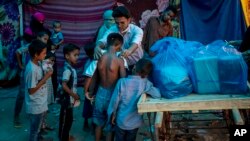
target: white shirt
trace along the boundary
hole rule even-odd
[[[143,57],[143,51],[141,45],[142,40],[143,36],[143,30],[137,26],[133,24],[129,24],[128,29],[127,27],[127,32],[123,35],[124,34],[120,34],[123,36],[124,40],[123,47],[122,45],[122,50],[124,50],[130,48],[133,43],[134,45],[134,43],[138,45],[138,48],[127,58],[128,65],[134,65],[137,61]],[[109,30],[105,32],[104,36],[99,41],[103,43],[105,46],[107,43],[107,38],[110,33],[120,33],[119,28],[116,26],[112,26]]]
[[[38,65],[35,64],[31,61],[30,60],[26,67],[25,72],[24,79],[25,77],[25,96],[26,112],[30,114],[40,114],[48,110],[47,103],[47,97],[48,93],[47,88],[45,84],[40,87],[33,95],[29,94],[28,89],[33,88],[35,88],[39,82],[43,77],[43,72],[40,64]]]

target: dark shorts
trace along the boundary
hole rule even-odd
[[[98,87],[100,88],[98,88],[96,96],[95,101],[93,112],[93,123],[97,125],[97,126],[101,126],[103,127],[107,121],[108,115],[107,116],[107,111],[110,101],[113,91],[113,89],[107,89],[100,86]]]

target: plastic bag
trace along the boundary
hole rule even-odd
[[[199,51],[193,56],[189,60],[189,72],[193,85],[195,92],[200,93],[210,94],[217,93],[223,93],[227,94],[234,93],[245,93],[247,90],[247,66],[242,57],[240,52],[237,51],[234,47],[229,45],[225,42],[221,40],[217,40],[207,45],[208,46],[201,47]]]
[[[156,54],[152,59],[152,61],[154,65],[151,78],[154,85],[160,89],[162,97],[169,98],[175,98],[179,97],[184,96],[192,92],[192,85],[188,74],[186,57],[192,55],[199,46],[200,48],[201,44],[196,42],[190,42],[184,41],[180,39],[168,37],[166,37],[161,40],[157,41],[150,49],[150,51],[156,53]]]

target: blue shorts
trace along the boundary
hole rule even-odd
[[[101,126],[103,127],[107,121],[108,120],[107,117],[108,119],[107,111],[110,101],[113,91],[113,87],[112,89],[107,89],[100,86],[99,87],[96,94],[95,102],[93,112],[93,123],[97,125],[97,126]]]

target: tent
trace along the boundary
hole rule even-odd
[[[223,1],[211,0],[206,1],[198,0],[187,0],[183,1],[177,0],[145,0],[142,2],[138,0],[70,0],[24,0],[23,3],[16,0],[0,0],[0,33],[1,37],[0,60],[0,82],[11,80],[17,75],[18,69],[15,54],[15,50],[21,46],[21,36],[23,32],[23,28],[27,27],[29,24],[30,17],[36,10],[44,13],[46,17],[46,25],[49,29],[53,20],[58,20],[62,22],[63,27],[62,27],[65,38],[65,43],[72,42],[82,47],[88,42],[92,40],[98,28],[102,23],[102,14],[105,10],[110,9],[115,5],[124,5],[130,9],[133,16],[133,22],[143,28],[145,25],[149,17],[157,15],[165,8],[170,5],[173,5],[180,8],[180,24],[178,19],[174,28],[176,32],[175,36],[188,40],[195,40],[204,43],[210,42],[216,39],[231,40],[237,40],[241,39],[246,27],[249,23],[250,0],[221,0]],[[79,80],[79,85],[83,83],[82,73],[83,67],[87,58],[82,48],[78,65],[76,66]],[[63,59],[62,50],[58,50],[57,55],[58,67],[61,68],[63,64]],[[58,78],[60,79],[61,70],[59,68]]]

